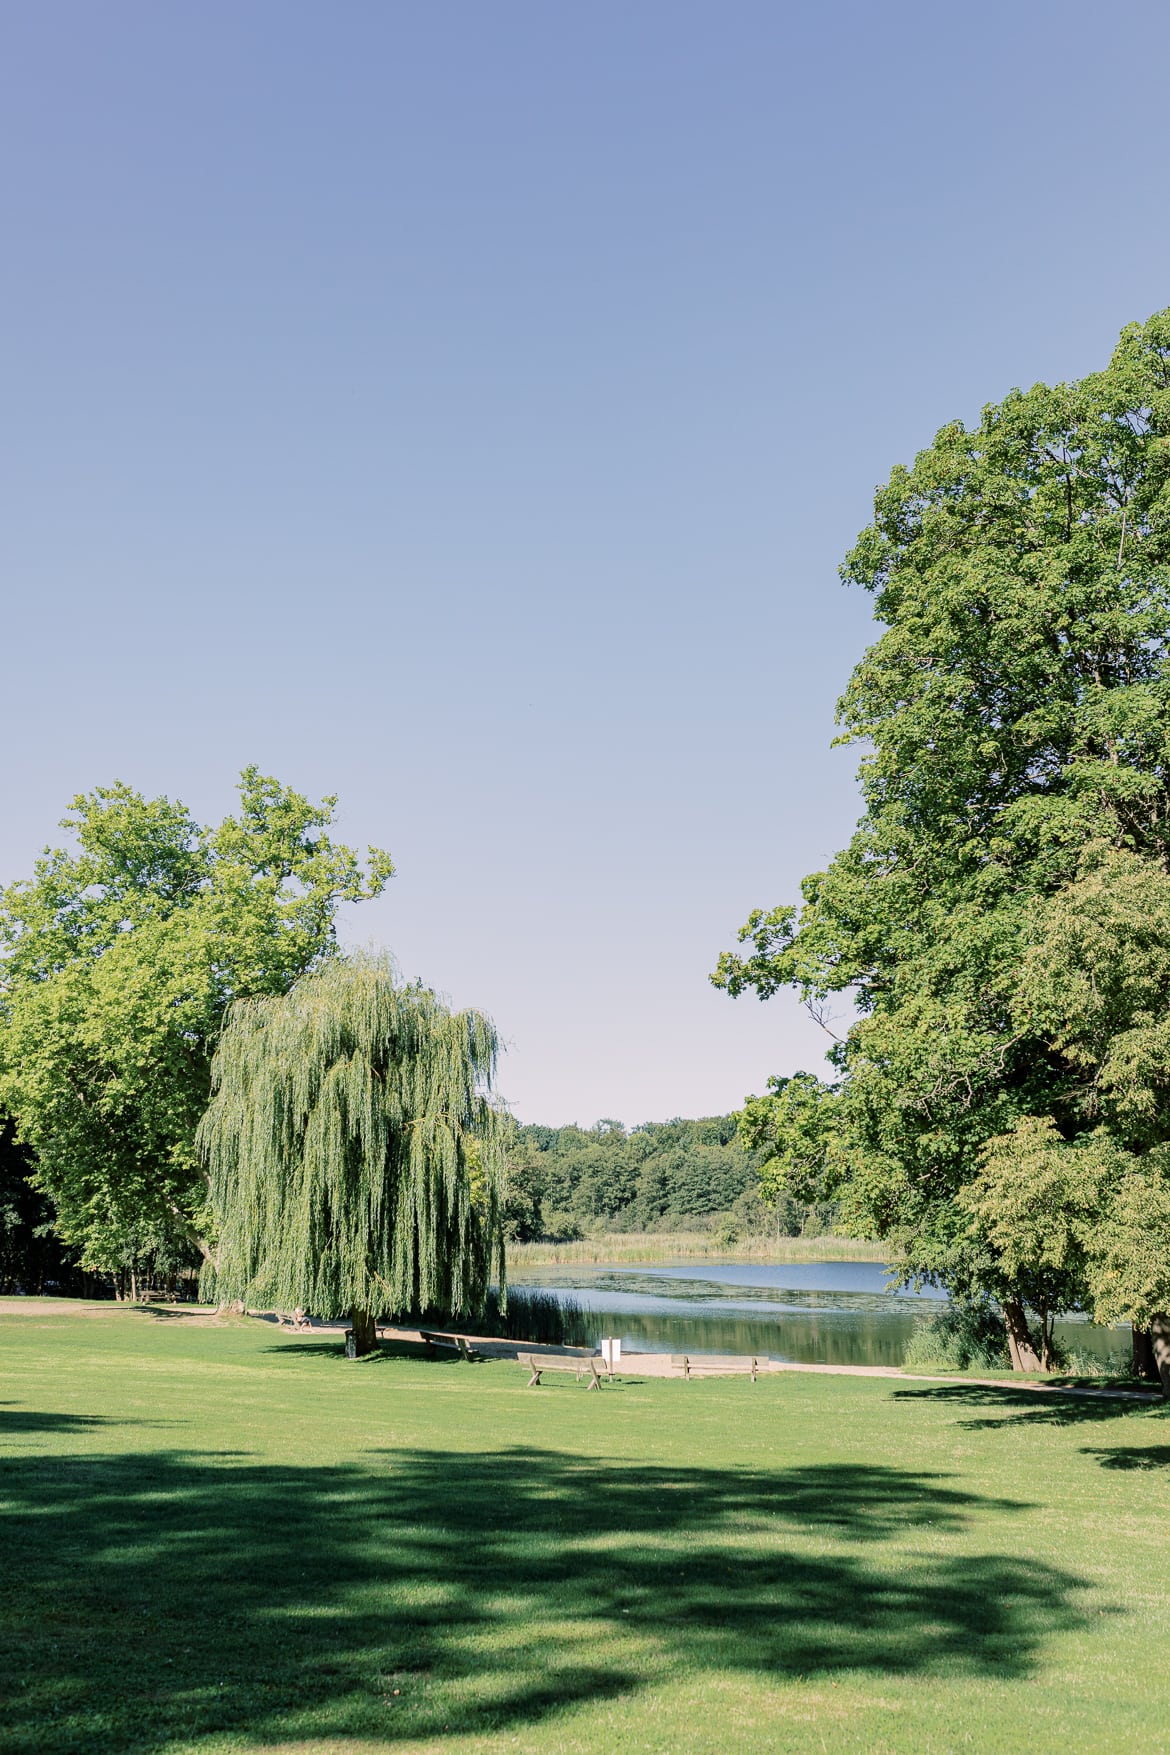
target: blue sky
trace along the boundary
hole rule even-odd
[[[1170,115],[1163,92],[1170,18],[1162,4],[852,4],[447,5],[37,1],[0,21],[0,220],[3,226],[3,687],[7,736],[0,821],[0,880],[24,876],[74,793],[117,777],[214,818],[232,807],[237,770],[250,761],[308,792],[339,792],[344,836],[390,847],[400,870],[385,897],[345,918],[347,939],[389,945],[405,971],[493,1014],[508,1044],[500,1086],[523,1120],[643,1119],[727,1110],[772,1073],[818,1066],[825,1042],[792,999],[728,1001],[706,975],[751,906],[784,900],[847,839],[858,810],[850,751],[829,751],[835,698],[873,631],[866,599],[839,586],[836,570],[890,467],[1012,385],[1081,375],[1106,361],[1119,327],[1170,303]]]

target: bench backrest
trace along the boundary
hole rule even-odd
[[[670,1360],[672,1367],[687,1368],[713,1372],[722,1371],[756,1371],[760,1369],[758,1357],[736,1357],[672,1355]]]
[[[599,1362],[597,1356],[588,1354],[571,1356],[561,1355],[539,1355],[517,1354],[517,1363],[532,1369],[564,1369],[579,1372],[586,1367],[590,1368],[594,1376],[599,1376]]]

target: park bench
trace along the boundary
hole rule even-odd
[[[467,1339],[462,1336],[432,1331],[420,1331],[420,1337],[427,1346],[432,1357],[437,1346],[447,1346],[456,1349],[460,1358],[469,1363],[474,1362],[475,1355]]]
[[[671,1368],[681,1369],[684,1378],[689,1381],[693,1372],[702,1375],[750,1373],[752,1382],[756,1383],[760,1365],[757,1357],[735,1357],[723,1358],[711,1356],[697,1356],[693,1359],[686,1355],[671,1355]]]
[[[549,1371],[573,1371],[579,1383],[584,1375],[588,1380],[587,1389],[601,1389],[602,1378],[596,1356],[533,1355],[519,1354],[518,1363],[530,1372],[528,1387],[539,1387],[542,1374]]]

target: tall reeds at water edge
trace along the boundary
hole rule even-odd
[[[394,1319],[408,1329],[438,1329],[509,1341],[531,1341],[532,1346],[594,1346],[585,1310],[571,1297],[561,1297],[538,1286],[509,1286],[506,1310],[501,1311],[499,1286],[491,1286],[481,1314],[455,1318],[445,1311],[414,1311]]]
[[[403,1327],[457,1333],[476,1337],[505,1339],[538,1344],[588,1347],[594,1345],[585,1309],[573,1298],[556,1294],[543,1288],[508,1288],[506,1310],[501,1311],[498,1287],[488,1290],[483,1311],[479,1315],[454,1317],[448,1312],[432,1308],[399,1314],[392,1320]]]
[[[509,1243],[506,1250],[510,1267],[631,1263],[663,1263],[693,1260],[796,1262],[843,1261],[887,1261],[890,1245],[868,1240],[854,1240],[831,1235],[812,1237],[755,1237],[732,1244],[720,1243],[713,1233],[650,1233],[610,1233],[579,1240],[556,1242]]]
[[[572,1297],[558,1297],[551,1292],[537,1288],[509,1288],[506,1313],[500,1311],[498,1291],[493,1287],[489,1292],[482,1317],[476,1319],[476,1329],[484,1335],[548,1345],[589,1346],[592,1342],[585,1310]]]

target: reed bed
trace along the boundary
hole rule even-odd
[[[475,1328],[484,1335],[544,1345],[589,1346],[591,1342],[586,1312],[572,1296],[559,1296],[540,1288],[509,1288],[506,1310],[501,1311],[498,1290],[491,1287],[482,1317],[475,1319]]]
[[[830,1235],[811,1237],[753,1238],[733,1243],[720,1242],[714,1234],[701,1232],[659,1233],[624,1232],[603,1234],[569,1242],[509,1243],[508,1258],[510,1271],[539,1266],[626,1263],[659,1263],[696,1260],[768,1261],[777,1263],[835,1261],[886,1261],[889,1247],[874,1241],[856,1240]]]
[[[561,1295],[541,1287],[509,1287],[503,1310],[498,1287],[489,1287],[482,1313],[473,1315],[463,1312],[458,1315],[432,1307],[398,1314],[393,1321],[404,1328],[415,1328],[513,1340],[543,1345],[591,1346],[586,1311],[571,1294]]]

